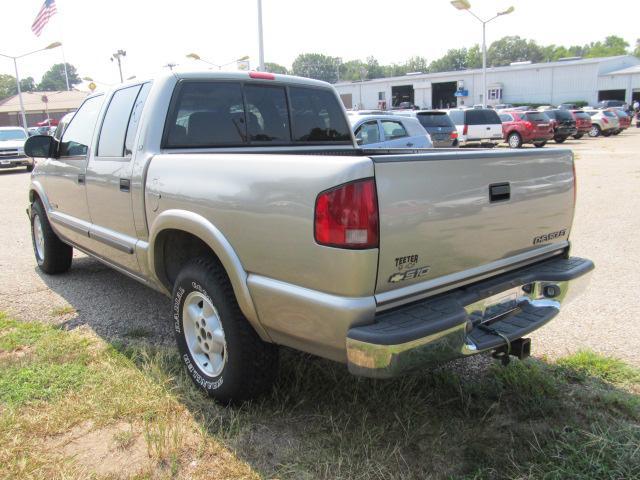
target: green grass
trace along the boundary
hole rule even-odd
[[[35,323],[15,322],[0,315],[0,478],[74,478],[122,476],[130,478],[225,478],[379,479],[414,478],[523,479],[596,479],[640,478],[640,378],[638,370],[619,361],[584,351],[551,363],[542,360],[514,361],[507,367],[480,360],[473,369],[450,364],[432,372],[385,381],[351,377],[343,366],[283,349],[280,375],[271,395],[237,408],[222,407],[203,396],[184,374],[175,350],[130,345],[111,345],[82,333],[65,331]],[[95,470],[95,464],[68,453],[57,442],[69,435],[92,446],[87,430],[109,444],[113,465],[127,465],[117,472]]]

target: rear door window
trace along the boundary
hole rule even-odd
[[[60,157],[86,156],[89,148],[98,118],[99,113],[104,99],[103,94],[86,100],[75,114],[65,131],[62,137],[59,150]]]
[[[133,145],[141,117],[143,107],[151,87],[151,83],[145,83],[142,87],[137,97],[132,110],[127,129],[125,140],[125,156],[130,156],[132,153]]]
[[[355,135],[360,145],[367,145],[381,142],[380,135],[378,123],[377,121],[369,121],[359,126],[356,130]]]
[[[407,137],[408,134],[405,128],[401,122],[397,121],[384,120],[381,122],[385,137],[386,140],[392,140],[400,138]]]
[[[449,117],[445,112],[432,112],[426,113],[418,113],[417,117],[422,126],[426,128],[441,127],[452,127],[453,123]]]
[[[349,127],[342,109],[333,91],[322,89],[303,87],[289,87],[292,129],[293,133],[293,140],[297,142],[314,143],[319,142],[348,143],[352,141]]]
[[[138,85],[116,91],[110,101],[103,121],[98,142],[97,157],[123,157],[125,137],[134,103],[142,86]]]

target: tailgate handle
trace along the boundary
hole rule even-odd
[[[499,184],[493,184],[489,186],[490,202],[506,201],[510,199],[510,183],[501,183]]]

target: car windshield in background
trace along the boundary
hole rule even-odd
[[[453,127],[453,123],[449,117],[445,112],[425,112],[421,113],[417,113],[417,117],[422,126],[426,128],[433,127]]]
[[[501,121],[498,115],[494,110],[488,109],[473,109],[465,111],[465,123],[469,125],[501,124]]]
[[[5,141],[24,140],[27,138],[27,134],[22,130],[17,129],[13,130],[0,130],[0,141]]]
[[[550,120],[548,116],[541,112],[528,112],[525,114],[526,120],[533,122],[540,123],[549,122],[549,119]]]
[[[288,92],[283,85],[265,85],[261,83],[247,83],[243,85],[231,82],[186,82],[181,88],[168,120],[165,135],[165,145],[170,148],[184,148],[255,145],[289,145],[293,143],[331,143],[350,144],[352,140],[349,128],[337,98],[331,90],[303,87],[289,87]]]

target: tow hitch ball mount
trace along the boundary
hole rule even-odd
[[[523,360],[530,356],[531,348],[531,338],[520,338],[509,343],[495,350],[492,354],[493,358],[500,359],[503,365],[508,365],[511,356],[517,357],[518,359]]]

